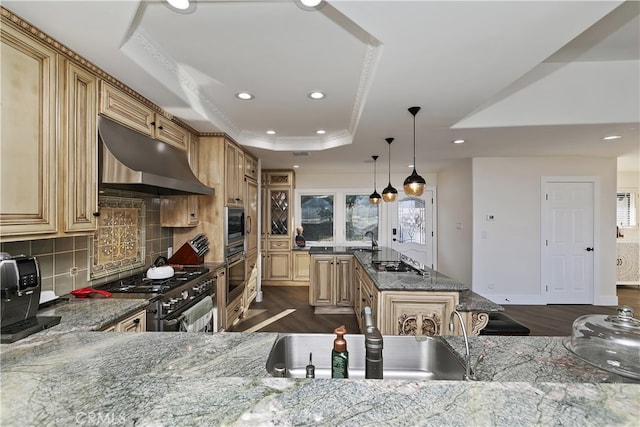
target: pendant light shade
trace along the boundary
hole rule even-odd
[[[416,142],[415,119],[416,114],[420,111],[421,107],[411,107],[407,110],[412,114],[414,123],[413,136],[414,141],[413,144],[413,171],[411,175],[406,178],[404,182],[403,187],[405,194],[412,196],[420,196],[424,191],[426,181],[416,172],[415,161]]]
[[[391,154],[390,150],[391,144],[394,140],[394,138],[386,138],[386,142],[388,143],[389,151],[389,156],[388,160],[389,164],[389,179],[388,186],[384,189],[382,193],[382,197],[385,202],[394,202],[397,198],[397,190],[391,185],[390,180],[390,158]]]
[[[378,157],[380,157],[376,155],[372,156],[372,157],[374,161],[374,191],[369,197],[369,199],[370,203],[376,205],[380,203],[381,197],[379,193],[377,193],[376,186],[376,163]]]

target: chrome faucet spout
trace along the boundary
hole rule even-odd
[[[455,309],[451,314],[450,318],[449,327],[450,332],[454,332],[455,328],[454,321],[455,316],[457,315],[462,331],[464,339],[465,347],[465,373],[464,380],[471,380],[476,379],[474,374],[471,369],[471,358],[468,337],[464,321],[462,315]]]

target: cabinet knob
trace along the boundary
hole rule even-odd
[[[100,216],[100,212],[94,212],[92,215],[95,217],[99,217]]]
[[[163,128],[163,126],[161,125],[157,127],[159,128],[157,129],[162,130]]]
[[[156,122],[155,124],[155,121],[151,121],[150,124],[150,125],[155,126]]]
[[[134,319],[133,318],[133,322],[134,324],[138,324],[140,323],[140,319],[138,318]]]

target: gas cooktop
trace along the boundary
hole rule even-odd
[[[174,268],[174,277],[158,280],[148,279],[144,273],[140,273],[110,282],[109,282],[99,288],[112,293],[163,293],[169,290],[182,285],[187,282],[209,272],[209,269],[205,267],[190,267]]]

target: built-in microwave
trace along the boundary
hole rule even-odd
[[[244,240],[245,233],[244,208],[225,207],[225,221],[224,225],[225,235],[225,246],[230,246]]]

